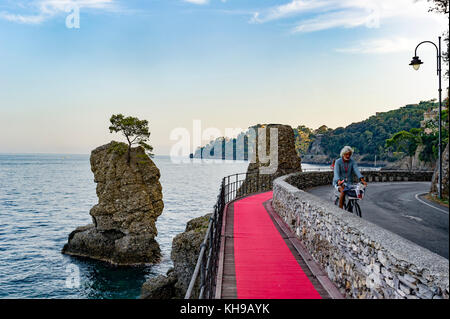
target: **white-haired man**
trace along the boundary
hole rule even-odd
[[[351,157],[354,152],[350,146],[345,146],[340,153],[341,158],[335,161],[334,171],[333,186],[340,192],[339,203],[339,207],[343,208],[344,199],[347,192],[350,190],[349,185],[353,183],[353,172],[357,177],[360,181],[366,186],[368,186],[360,172],[356,163]]]

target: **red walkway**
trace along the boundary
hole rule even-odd
[[[234,202],[234,220],[233,224],[235,278],[236,282],[237,298],[248,299],[320,299],[321,297],[295,258],[263,205],[264,202],[272,198],[272,192],[267,192],[244,198]]]

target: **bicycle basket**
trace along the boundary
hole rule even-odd
[[[363,184],[359,183],[358,183],[355,189],[356,196],[354,196],[360,199],[363,199],[365,192],[365,186]]]
[[[346,191],[346,195],[350,197],[356,197],[354,198],[358,197],[356,189],[351,189]]]
[[[345,191],[346,195],[352,198],[356,198],[361,199],[364,197],[365,189],[364,185],[362,184],[356,184],[358,185],[353,185],[346,190]]]

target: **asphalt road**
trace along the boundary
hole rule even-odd
[[[447,208],[428,201],[420,195],[426,193],[430,190],[430,182],[399,182],[395,183],[369,183],[364,199],[360,201],[360,205],[362,212],[362,218],[401,236],[419,245],[448,259],[449,257],[449,213]],[[313,188],[308,191],[326,201],[331,201],[331,195],[333,191],[333,186],[322,186]]]

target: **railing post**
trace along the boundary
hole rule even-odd
[[[230,200],[230,193],[229,195],[230,191],[229,193],[230,183],[230,176],[228,176],[228,181],[227,185],[228,193],[227,202],[231,201]]]
[[[242,195],[246,195],[247,193],[248,186],[249,182],[247,178],[248,174],[249,173],[246,173],[246,177],[244,181],[244,185],[245,185],[243,192],[245,193]]]
[[[222,181],[221,190],[220,197],[225,196],[225,178],[223,178]],[[225,198],[222,199],[225,200]]]
[[[234,192],[234,198],[238,197],[237,196],[237,192],[239,184],[238,181],[238,174],[236,174],[236,186]]]

